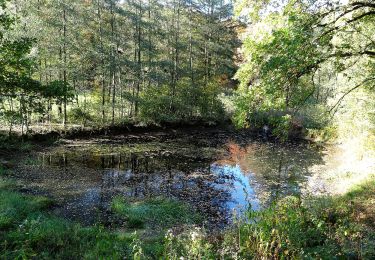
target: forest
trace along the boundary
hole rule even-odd
[[[0,0],[0,259],[375,259],[375,2],[371,0]]]

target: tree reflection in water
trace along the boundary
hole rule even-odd
[[[139,200],[161,196],[187,202],[204,215],[208,225],[224,225],[230,220],[233,210],[240,211],[250,204],[253,209],[257,209],[275,199],[299,191],[309,173],[308,168],[312,165],[320,162],[320,155],[316,150],[296,145],[280,145],[269,143],[252,142],[248,143],[227,142],[215,156],[207,157],[202,156],[202,151],[195,147],[181,147],[182,153],[175,149],[176,144],[169,149],[149,150],[138,152],[123,151],[116,146],[96,147],[83,151],[78,148],[62,149],[43,154],[37,159],[37,165],[23,169],[28,172],[27,177],[23,176],[21,180],[29,187],[43,189],[59,199],[62,206],[61,213],[68,217],[77,218],[89,224],[96,221],[98,215],[108,221],[109,210],[112,199],[119,195],[132,200]]]

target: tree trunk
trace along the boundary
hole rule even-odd
[[[101,0],[98,0],[97,4],[98,4],[98,13],[99,33],[100,49],[101,55],[100,53],[101,59],[101,69],[102,69],[100,78],[101,78],[102,98],[102,124],[104,125],[106,120],[105,109],[105,86],[104,67],[104,55],[103,36],[102,22],[101,11]]]
[[[64,128],[66,128],[67,120],[67,71],[66,69],[67,65],[67,61],[66,38],[67,30],[66,21],[67,23],[66,14],[65,3],[62,4],[64,4],[63,11],[63,45],[64,65],[63,73],[64,91],[64,117],[63,122]]]

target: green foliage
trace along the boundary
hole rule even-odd
[[[56,259],[65,259],[90,258],[88,259],[102,258],[121,259],[131,255],[130,244],[136,238],[133,236],[125,236],[118,234],[109,232],[100,227],[95,227],[85,228],[62,219],[51,216],[43,212],[46,209],[51,206],[51,201],[45,198],[37,197],[26,197],[12,191],[8,190],[8,186],[4,186],[1,179],[0,186],[0,258],[11,259],[17,258],[27,259],[31,258]]]
[[[337,140],[337,128],[334,126],[328,126],[326,127],[321,129],[317,129],[311,128],[313,129],[307,129],[307,133],[306,136],[311,139],[315,141],[317,143],[328,143]]]
[[[200,218],[188,205],[174,200],[158,198],[137,202],[129,202],[120,197],[118,197],[113,200],[112,207],[113,211],[120,216],[126,219],[128,227],[138,229],[146,227],[144,226],[155,227],[170,228],[177,224],[191,224],[200,222]]]
[[[260,211],[248,211],[246,220],[240,220],[233,229],[224,232],[223,238],[215,242],[210,242],[205,232],[199,229],[189,230],[182,234],[176,235],[168,233],[166,237],[165,257],[169,259],[177,259],[182,256],[188,259],[234,259],[314,259],[357,258],[372,259],[375,255],[374,247],[375,243],[373,216],[373,209],[369,209],[365,221],[356,221],[358,214],[366,214],[367,210],[365,207],[371,205],[375,189],[375,180],[370,180],[341,197],[332,197],[308,198],[302,201],[300,197],[287,197]]]
[[[175,236],[172,232],[167,232],[164,242],[165,246],[163,257],[165,259],[179,259],[183,258],[190,259],[217,259],[218,256],[213,245],[207,241],[206,236],[205,238],[206,233],[200,228],[190,228],[182,233]]]
[[[8,190],[8,191],[13,189],[15,186],[14,182],[11,181],[3,178],[4,177],[0,177],[0,190]]]
[[[2,164],[0,162],[0,176],[5,175],[6,171],[6,170]]]
[[[9,136],[1,134],[0,135],[0,150],[4,152],[11,151],[19,151],[26,152],[31,151],[34,146],[33,145],[30,141],[24,140],[21,138],[17,136],[12,136],[14,135]]]
[[[152,87],[146,90],[141,96],[141,106],[140,117],[146,121],[162,122],[175,121],[188,121],[194,119],[215,120],[219,120],[223,119],[224,110],[222,104],[218,98],[219,92],[219,86],[211,82],[207,87],[192,86],[187,82],[183,82],[177,86],[177,90],[174,96],[171,93],[170,87],[166,85],[159,87]]]
[[[223,1],[201,1],[199,3],[178,1],[114,1],[101,0],[89,2],[77,0],[65,1],[54,1],[22,0],[17,3],[17,17],[13,17],[13,5],[4,5],[4,34],[8,38],[0,54],[0,58],[4,57],[7,71],[3,71],[0,63],[0,81],[7,78],[7,97],[0,97],[0,120],[6,121],[11,131],[14,125],[26,126],[26,131],[36,123],[90,124],[94,126],[109,124],[117,124],[127,120],[154,122],[188,120],[197,118],[210,121],[222,118],[223,111],[217,97],[220,87],[226,85],[235,72],[234,51],[239,45],[236,32],[237,24],[231,18],[232,5]],[[83,111],[79,109],[78,101],[87,98]],[[73,93],[77,99],[73,100]]]
[[[1,191],[0,206],[1,204],[0,215],[0,229],[3,230],[8,229],[13,227],[21,221],[25,219],[29,214],[34,213],[49,206],[50,205],[50,201],[46,199],[42,198],[35,198],[32,200],[27,200],[22,196],[16,193],[9,191]]]
[[[320,131],[327,128],[332,128],[335,120],[340,121],[339,117],[335,117],[337,110],[352,109],[344,106],[347,95],[352,94],[359,88],[370,90],[374,90],[374,43],[371,39],[374,28],[374,6],[366,2],[362,3],[352,2],[344,4],[338,2],[328,6],[318,6],[317,2],[295,1],[287,1],[272,12],[269,11],[277,1],[249,0],[238,0],[237,5],[238,12],[247,10],[250,18],[253,22],[243,45],[243,49],[245,61],[237,72],[236,78],[240,80],[240,87],[237,91],[236,109],[233,120],[239,127],[253,127],[259,119],[259,114],[278,112],[292,115],[292,121],[296,120],[302,124],[305,128]],[[276,135],[285,132],[285,120],[279,117],[280,126],[276,126]],[[356,30],[346,30],[350,27]]]
[[[85,111],[80,107],[75,108],[71,109],[70,114],[70,116],[74,123],[75,122],[80,122],[82,126],[85,126],[87,123],[87,121],[93,121],[93,119],[89,112]]]
[[[278,118],[272,118],[271,124],[275,126],[275,127],[272,131],[273,135],[279,138],[280,140],[285,141],[289,138],[289,134],[293,126],[292,123],[292,118],[290,114],[286,114]]]
[[[296,9],[285,11],[285,15],[270,15],[269,20],[264,21],[265,25],[273,28],[272,33],[263,32],[261,40],[248,38],[244,43],[244,48],[248,59],[246,64],[239,69],[236,77],[241,80],[242,89],[246,88],[248,84],[253,78],[258,78],[252,85],[252,93],[253,98],[252,102],[255,102],[263,108],[267,108],[271,105],[274,109],[283,109],[298,106],[307,94],[311,92],[311,88],[299,81],[300,77],[305,73],[314,68],[316,61],[320,57],[315,47],[310,41],[313,36],[313,30],[311,26],[313,20],[307,13],[303,13],[298,6]],[[276,27],[274,23],[280,24]]]
[[[193,223],[197,223],[194,216],[185,205],[169,200],[157,199],[144,202],[129,203],[117,197],[113,202],[112,209],[120,216],[140,220],[156,233],[155,224],[162,230],[177,224],[187,224],[182,232],[166,231],[164,238],[148,234],[140,237],[136,233],[108,231],[101,227],[84,227],[50,215],[43,210],[50,208],[51,201],[45,198],[24,196],[10,190],[14,187],[0,178],[0,258],[103,258],[120,259],[131,257],[135,259],[161,258],[166,259],[215,259],[222,258],[259,259],[264,258],[285,259],[348,258],[352,257],[370,259],[375,257],[374,217],[372,204],[375,190],[375,181],[371,179],[363,184],[358,186],[345,195],[337,197],[312,197],[302,200],[298,197],[287,197],[260,211],[247,211],[247,218],[237,221],[232,229],[226,230],[215,240],[204,229],[190,226]]]
[[[48,83],[44,86],[42,86],[40,90],[41,94],[42,97],[50,101],[52,100],[53,101],[60,104],[64,101],[65,97],[69,102],[74,96],[74,90],[70,84],[60,80],[55,80],[53,81]]]

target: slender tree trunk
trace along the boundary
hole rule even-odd
[[[177,3],[174,0],[174,13],[173,17],[174,37],[174,52],[173,63],[174,65],[172,75],[172,97],[170,105],[170,110],[173,114],[175,109],[174,101],[176,94],[176,89],[179,76],[179,50],[180,18],[180,0],[178,0]]]
[[[14,120],[13,115],[14,108],[13,101],[12,97],[9,97],[9,102],[11,114],[10,123],[9,132],[9,136],[11,136],[12,132],[13,125],[14,121],[13,123]]]
[[[112,125],[114,125],[115,121],[115,107],[116,87],[116,78],[115,80],[116,74],[116,58],[118,47],[118,43],[116,40],[116,45],[117,49],[115,51],[112,47],[112,53],[111,70],[112,90]],[[111,0],[111,40],[113,44],[115,41],[115,18],[113,2]]]
[[[148,37],[148,72],[147,70],[148,76],[148,81],[147,85],[149,89],[150,86],[151,84],[151,80],[150,73],[151,75],[152,53],[152,33],[153,29],[152,29],[154,25],[151,22],[151,16],[152,0],[149,0],[148,3],[148,20],[149,24]]]
[[[64,65],[63,73],[64,91],[64,118],[63,122],[64,128],[66,128],[67,120],[67,68],[66,70],[67,64],[67,51],[66,47],[67,39],[66,41],[67,33],[67,27],[66,22],[67,24],[66,12],[65,3],[62,4],[64,4],[63,11],[63,45]]]
[[[142,1],[140,0],[138,1],[139,7],[138,5],[139,11],[139,13],[137,21],[137,66],[137,79],[136,94],[135,109],[134,114],[135,112],[135,116],[138,116],[139,108],[139,102],[140,84],[141,80],[142,72],[141,49],[141,30],[142,10]]]
[[[100,49],[101,63],[101,69],[102,69],[100,78],[102,91],[102,105],[101,103],[102,109],[102,124],[104,125],[106,120],[105,109],[105,86],[104,67],[104,55],[103,36],[102,22],[101,9],[101,0],[98,0],[97,4],[98,6],[98,11],[97,9],[98,14],[99,32]]]
[[[193,47],[192,26],[192,0],[190,0],[189,9],[189,63],[190,75],[191,85],[194,86],[194,79],[193,62]]]

